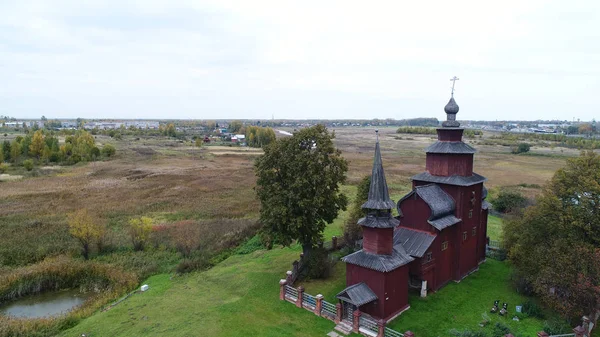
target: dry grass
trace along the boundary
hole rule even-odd
[[[255,183],[252,157],[243,154],[214,157],[205,149],[199,149],[171,140],[140,139],[126,139],[116,144],[119,153],[114,160],[67,167],[51,175],[17,181],[4,182],[0,194],[0,265],[19,265],[38,261],[49,255],[76,251],[76,247],[66,231],[66,214],[82,208],[87,208],[99,222],[107,223],[118,244],[123,244],[123,227],[129,218],[143,215],[152,217],[159,216],[180,220],[192,219],[257,218],[258,203],[252,189]]]
[[[541,148],[532,148],[532,155],[511,155],[509,147],[497,146],[477,146],[478,139],[466,141],[478,150],[474,160],[474,170],[488,179],[485,185],[490,188],[499,186],[516,185],[524,183],[543,185],[553,175],[556,170],[564,165],[566,157],[579,155],[579,151]],[[425,156],[424,149],[436,140],[436,136],[426,135],[399,135],[395,133],[396,128],[379,128],[380,144],[388,184],[394,195],[410,189],[410,177],[425,170]],[[342,149],[344,157],[350,161],[349,174],[349,181],[356,184],[363,175],[370,174],[375,140],[374,130],[370,128],[345,128],[336,130],[336,145]],[[531,196],[539,191],[535,188],[525,192]]]

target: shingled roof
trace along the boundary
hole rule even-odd
[[[473,154],[477,151],[473,147],[461,141],[438,141],[426,148],[426,153],[454,154]]]
[[[349,286],[335,296],[340,300],[354,304],[358,307],[362,305],[366,304],[378,299],[378,298],[370,288],[363,282]]]
[[[426,221],[440,231],[445,228],[449,227],[461,221],[461,219],[457,218],[453,215],[452,214],[440,218]]]
[[[399,225],[400,221],[395,218],[390,215],[392,214],[387,214],[383,216],[378,216],[374,214],[370,214],[365,217],[358,220],[358,225],[366,227],[375,228],[393,228]]]
[[[381,272],[389,272],[413,261],[414,260],[405,250],[401,245],[394,246],[391,255],[369,253],[363,250],[358,251],[342,258],[342,261],[348,263],[356,265]]]
[[[382,164],[379,141],[378,139],[376,145],[370,187],[367,201],[362,206],[363,209],[381,210],[385,210],[394,208],[394,202],[390,199],[388,189]]]
[[[437,236],[426,232],[420,231],[415,230],[403,227],[400,227],[395,230],[394,235],[394,245],[401,245],[405,249],[408,254],[414,257],[422,257],[429,248],[431,244]]]
[[[427,184],[429,185],[417,186],[400,200],[397,205],[398,214],[402,215],[400,207],[401,202],[407,199],[416,193],[423,201],[425,201],[431,210],[431,214],[427,222],[440,231],[445,228],[453,225],[461,221],[460,219],[455,217],[455,201],[443,190],[436,184]]]
[[[423,172],[412,177],[411,179],[413,180],[444,184],[462,186],[469,186],[481,183],[487,180],[486,178],[478,174],[474,173],[469,177],[460,176],[456,175],[450,176],[434,176],[427,172]]]

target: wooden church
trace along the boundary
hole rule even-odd
[[[463,130],[456,118],[459,108],[452,95],[444,109],[448,118],[437,131],[438,141],[426,148],[426,171],[412,177],[413,189],[396,204],[389,197],[378,140],[376,144],[368,201],[362,205],[368,215],[357,222],[363,229],[363,246],[361,250],[341,258],[346,264],[346,278],[347,288],[337,295],[343,306],[343,318],[350,319],[356,309],[375,318],[389,321],[409,308],[408,295],[409,287],[423,288],[428,291],[436,291],[452,280],[457,282],[478,269],[478,265],[485,260],[488,204],[485,200],[488,192],[483,185],[485,178],[473,172],[473,158],[475,149],[462,141]],[[391,211],[396,206],[399,217],[393,217]]]

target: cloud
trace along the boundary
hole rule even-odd
[[[457,99],[462,108],[458,118],[482,119],[593,118],[596,111],[594,99],[600,85],[596,79],[600,73],[600,6],[593,1],[577,3],[538,1],[436,1],[430,2],[386,1],[175,1],[23,1],[0,2],[0,114],[22,117],[54,116],[59,117],[234,118],[334,118],[402,118],[422,116],[443,117],[442,108],[448,98],[450,77],[457,74],[461,79],[457,85]]]

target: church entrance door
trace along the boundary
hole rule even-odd
[[[353,314],[356,309],[356,306],[351,303],[343,301],[342,302],[343,307],[342,320],[352,325],[353,319]]]

